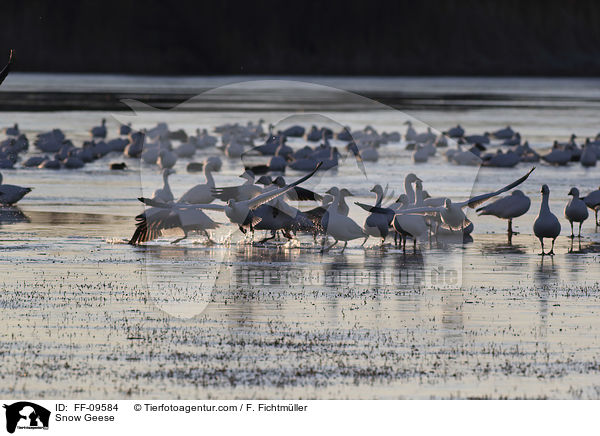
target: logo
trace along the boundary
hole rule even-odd
[[[31,402],[22,401],[7,405],[2,405],[6,410],[6,428],[9,433],[14,433],[16,429],[48,429],[51,412],[43,407]]]

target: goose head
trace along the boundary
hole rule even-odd
[[[575,198],[579,198],[579,192],[578,188],[574,187],[572,187],[569,192],[568,195],[573,196]]]
[[[405,181],[405,183],[414,183],[417,181],[422,181],[421,179],[417,177],[414,173],[410,173],[406,176]]]
[[[444,207],[449,210],[452,205],[451,199],[447,198],[444,203]]]
[[[340,191],[340,195],[343,197],[349,196],[353,196],[353,195],[348,189],[344,188],[343,187]]]
[[[377,184],[369,191],[379,195],[383,195],[383,189],[381,185]]]
[[[550,190],[547,184],[543,184],[545,185],[542,185],[541,190],[540,192],[544,195],[549,195]]]

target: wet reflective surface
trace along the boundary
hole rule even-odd
[[[475,224],[472,242],[464,245],[454,240],[426,241],[406,252],[370,239],[363,250],[355,240],[343,254],[338,249],[321,255],[308,235],[289,245],[282,241],[253,246],[226,223],[214,235],[217,245],[207,245],[201,235],[172,246],[176,230],[141,248],[125,244],[135,229],[133,217],[143,210],[135,198],[162,185],[159,171],[127,159],[130,170],[121,173],[109,172],[107,163],[125,159],[111,155],[77,171],[1,170],[6,182],[35,188],[16,208],[0,208],[0,316],[1,394],[14,397],[127,398],[600,398],[599,337],[600,234],[590,218],[583,226],[583,239],[570,240],[562,212],[571,186],[578,186],[583,194],[598,187],[597,170],[578,167],[554,168],[540,164],[521,189],[533,199],[530,211],[513,223],[518,234],[508,241],[505,222],[467,212]],[[523,163],[512,169],[450,167],[440,155],[416,167],[402,144],[382,146],[379,164],[366,163],[367,179],[350,163],[308,184],[320,192],[333,185],[350,187],[357,201],[374,202],[369,190],[376,182],[402,193],[404,175],[417,172],[429,193],[461,199],[505,185],[531,168]],[[410,112],[442,129],[460,121],[470,131],[490,130],[509,121],[534,137],[538,145],[574,131],[589,134],[597,127],[585,108],[566,117],[561,109],[548,109],[542,118],[529,108],[514,112],[474,109],[463,112]],[[97,112],[2,114],[7,124],[17,121],[29,134],[55,127],[64,127],[76,140],[103,115]],[[530,230],[539,208],[541,183],[550,184],[552,209],[564,226],[553,257],[537,256],[541,248]],[[195,127],[263,117],[274,121],[288,115],[276,112],[183,114],[158,113],[155,117],[192,132]],[[381,129],[401,129],[387,113],[339,113],[338,122],[360,127],[370,123]],[[192,184],[204,182],[201,175],[185,173],[186,160],[181,160],[171,181],[176,197]],[[216,174],[217,186],[240,184],[241,162],[225,160],[222,171]],[[367,215],[350,201],[352,217],[361,224]],[[208,212],[216,221],[227,223],[219,212]],[[201,152],[194,161],[213,153]]]

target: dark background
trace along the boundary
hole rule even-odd
[[[242,74],[412,75],[565,75],[591,76],[600,74],[600,1],[461,1],[455,0],[395,2],[362,1],[328,2],[275,2],[139,1],[56,2],[3,0],[0,7],[0,55],[15,47],[17,59],[14,71],[88,72],[187,75]]]

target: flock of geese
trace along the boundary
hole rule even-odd
[[[272,125],[265,134],[262,120],[256,123],[222,125],[215,129],[220,138],[199,130],[196,136],[187,136],[183,130],[171,132],[165,122],[140,132],[127,125],[120,126],[118,139],[105,142],[108,131],[104,120],[90,131],[91,139],[80,148],[73,145],[59,129],[39,134],[34,145],[44,152],[56,151],[54,157],[31,156],[22,165],[44,168],[77,168],[115,151],[122,151],[126,156],[139,159],[146,165],[156,165],[163,173],[163,186],[150,197],[140,199],[150,208],[136,217],[136,229],[129,242],[137,245],[159,237],[165,230],[179,228],[185,235],[174,242],[187,238],[190,232],[200,232],[212,242],[209,232],[220,226],[204,210],[220,211],[244,233],[264,230],[271,234],[260,241],[265,242],[281,235],[291,240],[299,233],[312,234],[315,244],[321,235],[321,250],[326,251],[343,241],[343,251],[350,240],[363,239],[363,246],[369,237],[380,238],[383,245],[389,235],[406,250],[407,237],[412,239],[415,249],[418,242],[432,238],[469,235],[474,227],[463,211],[464,207],[477,208],[478,215],[491,215],[508,221],[509,240],[513,234],[512,221],[529,211],[531,200],[520,190],[514,189],[526,180],[533,169],[516,181],[495,191],[457,202],[445,197],[431,197],[423,188],[423,181],[411,173],[405,177],[405,192],[389,204],[383,205],[387,190],[376,184],[372,190],[376,197],[373,205],[356,202],[369,214],[362,227],[348,216],[349,208],[345,199],[353,194],[346,188],[333,187],[322,194],[298,186],[318,172],[338,167],[341,152],[332,142],[346,141],[345,151],[350,152],[364,173],[363,162],[378,160],[377,150],[384,144],[401,141],[403,136],[396,132],[379,133],[371,126],[355,131],[345,128],[337,133],[328,128],[293,126],[274,134]],[[494,138],[516,139],[509,147],[521,147],[520,136],[509,127],[490,134],[466,135],[459,125],[436,137],[430,130],[418,134],[409,121],[404,138],[408,146],[416,143],[414,153],[427,149],[443,147],[442,141],[456,141],[457,147],[446,152],[457,164],[470,164],[462,157],[467,153],[485,163],[514,152],[499,152],[490,157],[481,154],[485,141]],[[227,159],[241,159],[245,167],[243,185],[222,188],[216,187],[213,173],[222,167],[222,158],[217,155],[186,165],[189,172],[203,171],[206,182],[194,186],[176,200],[169,185],[169,178],[178,159],[193,157],[198,149],[219,149]],[[554,254],[554,243],[561,230],[560,223],[549,207],[549,187],[545,185],[541,188],[542,204],[532,230],[541,243],[543,254]],[[571,225],[571,237],[575,238],[574,225],[581,227],[589,215],[588,208],[595,212],[597,225],[600,206],[600,189],[582,196],[574,186],[564,213]],[[29,141],[16,124],[5,129],[6,139],[0,143],[0,166],[9,167],[18,161],[19,153],[28,149]],[[32,189],[3,183],[0,174],[0,205],[14,205]],[[287,168],[308,173],[289,185],[283,177]],[[321,203],[308,210],[300,210],[285,200],[313,201]],[[574,135],[569,143],[556,143],[551,154],[563,149],[569,150],[573,162]],[[294,137],[315,143],[295,150],[286,140]],[[599,152],[598,143],[587,140],[579,159],[589,151]],[[111,169],[120,170],[128,166],[124,163],[111,163]],[[551,250],[544,253],[544,239],[551,239]],[[490,203],[491,198],[512,190],[511,194]],[[267,156],[268,162],[259,164],[251,159]],[[477,141],[468,151],[461,150],[461,145]],[[181,142],[177,148],[171,144],[174,140]],[[257,147],[255,141],[266,137]],[[519,156],[530,156],[529,150]],[[330,237],[333,243],[325,245]]]
[[[418,241],[433,237],[470,234],[474,227],[463,211],[489,202],[476,210],[481,215],[491,215],[508,221],[509,240],[513,233],[512,221],[528,212],[532,201],[520,190],[514,189],[525,181],[534,169],[515,181],[497,190],[459,202],[443,197],[431,197],[423,188],[423,181],[411,173],[405,177],[405,192],[391,203],[384,205],[387,190],[376,184],[371,191],[376,195],[375,204],[355,203],[369,213],[362,227],[351,218],[346,200],[352,194],[347,188],[331,187],[322,195],[299,186],[318,172],[338,167],[341,152],[331,141],[346,142],[345,151],[351,153],[364,174],[363,162],[378,161],[380,146],[404,140],[415,164],[426,162],[441,148],[447,148],[444,154],[447,161],[459,165],[477,165],[509,168],[523,162],[543,161],[551,165],[566,165],[575,161],[586,167],[595,166],[600,156],[600,134],[578,146],[575,133],[565,144],[555,140],[550,151],[541,156],[509,126],[491,133],[467,135],[460,124],[437,136],[430,128],[418,134],[409,120],[404,136],[397,132],[379,132],[370,126],[354,131],[346,127],[337,132],[325,127],[295,125],[274,133],[272,124],[266,133],[262,121],[245,125],[227,124],[214,128],[220,138],[198,129],[195,136],[188,136],[184,130],[170,131],[166,123],[158,123],[154,128],[135,131],[128,125],[121,125],[117,137],[107,140],[108,129],[104,120],[90,130],[91,138],[77,148],[60,128],[38,134],[33,143],[40,153],[22,162],[22,167],[52,169],[78,169],[113,152],[122,153],[124,157],[139,159],[145,164],[158,166],[163,171],[163,187],[156,190],[150,198],[140,198],[149,208],[136,217],[137,225],[129,244],[138,244],[154,239],[170,228],[180,228],[184,233],[183,240],[192,231],[201,232],[211,241],[209,231],[220,226],[202,210],[220,211],[244,233],[265,230],[271,233],[261,243],[281,235],[292,240],[298,232],[312,233],[315,243],[321,235],[321,251],[327,251],[340,242],[346,247],[349,241],[363,239],[363,244],[371,237],[380,238],[383,245],[389,234],[406,249],[407,237],[413,240],[415,249]],[[192,159],[199,149],[218,149],[226,159],[242,159],[246,170],[241,176],[246,181],[239,186],[216,188],[212,172],[221,170],[221,156],[212,156],[201,162],[188,162],[188,172],[203,171],[206,181],[191,188],[178,199],[174,198],[168,180],[178,159]],[[544,184],[541,189],[542,199],[539,213],[533,225],[534,234],[540,241],[543,254],[554,255],[554,244],[561,231],[561,224],[549,207],[550,188]],[[572,187],[564,213],[571,226],[571,238],[575,238],[574,225],[578,224],[578,237],[591,208],[595,214],[595,225],[599,226],[600,188],[582,197],[577,187]],[[5,129],[6,139],[0,142],[0,168],[11,169],[20,161],[20,153],[29,150],[29,141],[16,124]],[[0,206],[11,206],[33,189],[4,183],[0,173]],[[321,204],[309,210],[297,209],[285,200],[315,201]],[[288,169],[308,173],[288,185],[282,176]],[[288,138],[301,138],[316,144],[312,147],[308,145],[296,150],[287,143]],[[0,85],[8,75],[14,58],[11,50],[7,65],[0,72]],[[112,162],[110,170],[124,170],[128,165],[124,162]],[[550,252],[544,252],[544,238],[552,240]],[[255,157],[268,157],[268,162],[257,164],[251,160]],[[512,189],[511,194],[492,202],[487,201]],[[263,144],[255,147],[255,141],[266,137]],[[493,145],[496,151],[487,151]],[[326,246],[328,238],[334,241]]]

